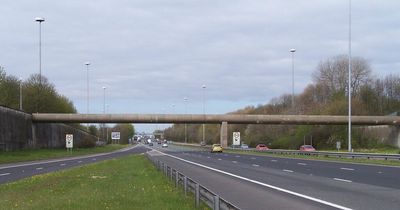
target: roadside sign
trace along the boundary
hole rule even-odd
[[[73,134],[66,134],[66,148],[68,149],[72,149],[73,147]]]
[[[341,148],[341,143],[342,142],[338,141],[337,140],[336,145],[337,150],[340,150]]]
[[[120,138],[120,132],[112,132],[111,135],[111,139],[115,140],[119,140]]]
[[[240,132],[233,132],[233,145],[236,145],[234,146],[239,145],[240,145]]]

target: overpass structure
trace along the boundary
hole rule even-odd
[[[61,114],[37,113],[32,115],[32,121],[38,123],[42,122],[47,123],[172,123],[181,124],[185,123],[194,124],[221,124],[221,139],[220,139],[222,146],[227,146],[228,138],[228,124],[265,124],[298,125],[346,125],[348,122],[348,116],[316,115],[245,115],[235,114],[213,115],[204,115],[200,114],[196,115],[192,114]],[[352,125],[400,125],[400,116],[352,116]]]

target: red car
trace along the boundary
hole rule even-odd
[[[301,145],[299,150],[302,151],[316,151],[314,147],[311,145],[302,145],[302,147]]]
[[[269,148],[264,144],[259,144],[256,146],[256,150],[268,150]]]

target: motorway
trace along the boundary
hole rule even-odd
[[[242,209],[378,209],[400,209],[400,167],[394,167],[356,164],[274,157],[225,153],[211,153],[206,150],[195,149],[172,145],[165,149],[156,144],[153,148],[161,152],[148,152],[155,158],[167,164],[188,176],[235,205]]]
[[[7,164],[0,164],[0,184],[10,182],[40,174],[52,172],[69,168],[83,165],[92,163],[123,156],[130,154],[136,154],[143,153],[149,150],[144,147],[140,146],[133,146],[112,152],[97,154],[66,158],[49,160],[36,161],[19,163]]]
[[[31,176],[65,169],[131,154],[137,154],[146,152],[154,158],[159,160],[176,169],[238,207],[242,209],[377,209],[400,209],[400,167],[380,166],[285,158],[227,153],[211,153],[207,150],[171,145],[167,148],[161,148],[161,145],[155,144],[151,147],[140,145],[121,150],[115,152],[52,160],[0,165],[0,184],[14,181]]]

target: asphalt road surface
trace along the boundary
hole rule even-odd
[[[324,161],[306,160],[263,156],[226,153],[215,153],[171,145],[167,148],[162,148],[156,144],[152,148],[161,152],[149,152],[153,157],[158,159],[178,170],[242,209],[374,209],[400,209],[400,167],[395,167],[342,163]]]
[[[22,163],[4,164],[0,164],[0,184],[14,181],[39,174],[42,174],[52,172],[69,168],[83,165],[105,160],[123,156],[130,154],[137,154],[145,152],[149,150],[142,146],[133,146],[116,151],[107,153],[88,155],[77,157],[66,158],[49,160],[39,161],[26,162]]]

